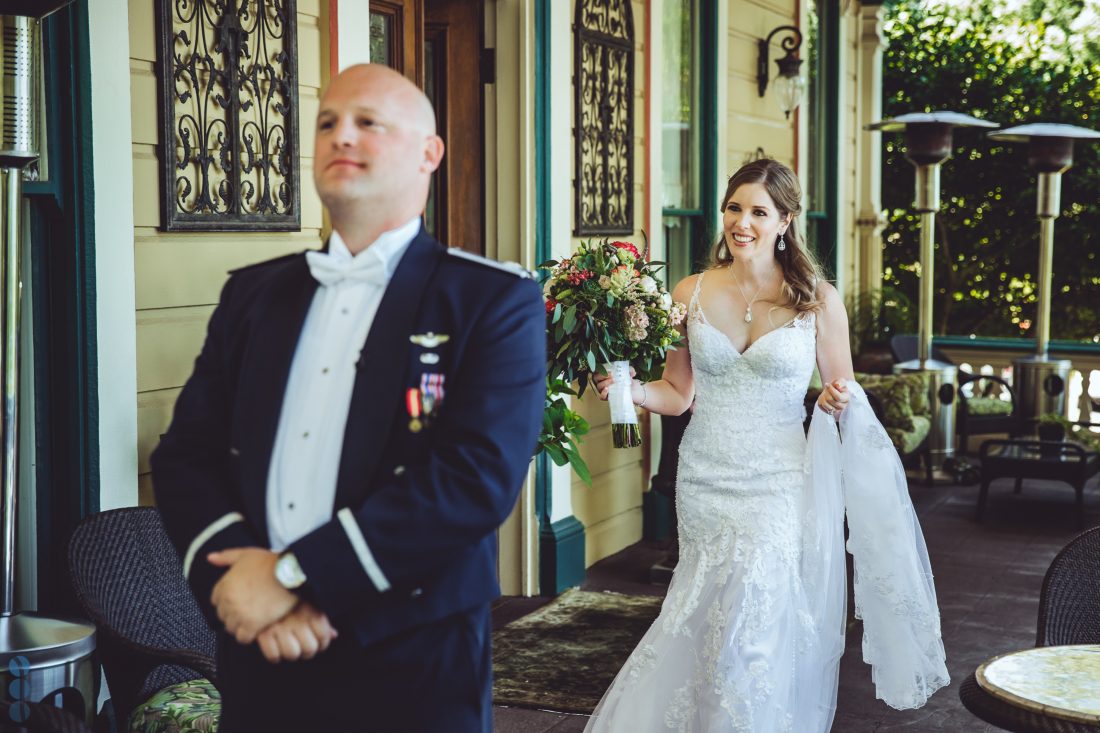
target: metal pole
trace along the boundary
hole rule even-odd
[[[934,245],[935,217],[939,207],[940,185],[940,164],[925,164],[916,166],[916,195],[915,208],[921,212],[920,253],[920,282],[918,332],[918,359],[922,368],[931,357],[933,321],[934,271]]]
[[[16,168],[3,169],[3,193],[2,230],[4,239],[3,286],[3,408],[2,425],[3,433],[2,480],[3,512],[0,518],[0,534],[2,538],[3,559],[0,563],[0,617],[14,614],[14,568],[17,489],[18,437],[18,395],[20,275],[20,218],[21,170]]]
[[[1036,319],[1036,354],[1043,358],[1047,358],[1050,333],[1050,316],[1054,235],[1054,225],[1059,213],[1061,172],[1039,172],[1038,179],[1037,214],[1040,220],[1040,252],[1038,282],[1038,301]]]

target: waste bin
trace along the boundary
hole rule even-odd
[[[1063,359],[1052,359],[1038,355],[1031,355],[1013,361],[1013,380],[1022,420],[1034,422],[1038,417],[1048,413],[1065,414],[1066,406],[1066,394],[1071,366],[1071,361]]]
[[[86,623],[63,620],[26,612],[0,617],[0,699],[13,703],[9,710],[10,720],[0,721],[0,731],[23,722],[19,717],[27,713],[17,704],[21,702],[41,703],[63,708],[92,726],[97,701],[96,668],[93,658],[95,646],[95,626]]]
[[[917,373],[927,373],[929,384],[929,403],[931,407],[931,424],[928,438],[931,458],[932,470],[940,470],[948,460],[953,458],[955,450],[955,410],[957,375],[957,366],[933,359],[928,359],[923,364],[918,360],[911,360],[894,365],[894,374]]]

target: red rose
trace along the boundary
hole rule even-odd
[[[640,258],[640,254],[637,249],[632,243],[620,241],[610,243],[615,247],[629,251],[636,259]]]
[[[546,313],[548,314],[552,313],[558,302],[552,299],[548,299],[545,305],[546,309]]]

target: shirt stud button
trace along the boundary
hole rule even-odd
[[[303,434],[303,439],[308,439],[308,438],[310,435],[309,431],[305,431]]]
[[[330,370],[328,367],[325,367],[321,369],[322,374],[328,374]]]
[[[295,509],[295,505],[293,502],[289,502],[291,503],[288,503],[288,508],[289,510],[293,510]]]

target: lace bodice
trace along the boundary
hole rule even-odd
[[[726,335],[709,323],[699,301],[699,294],[705,273],[699,275],[689,307],[687,327],[696,394],[694,421],[717,419],[730,429],[758,430],[761,421],[777,424],[801,423],[805,416],[803,402],[816,360],[815,316],[812,312],[800,315],[780,327],[768,332],[749,345],[743,353],[737,351]]]

